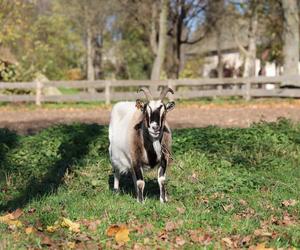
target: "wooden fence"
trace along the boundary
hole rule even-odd
[[[52,81],[42,82],[38,81],[32,82],[0,82],[0,102],[34,102],[39,105],[44,102],[80,102],[103,101],[108,102],[122,100],[135,100],[138,96],[136,92],[139,87],[150,87],[157,89],[161,86],[168,86],[174,89],[175,92],[174,99],[187,99],[203,97],[219,97],[239,96],[244,97],[247,101],[254,97],[283,97],[300,98],[300,88],[282,88],[282,85],[286,82],[292,83],[299,86],[300,82],[300,75],[287,77],[282,76],[272,77],[236,78],[212,78],[165,80],[154,81],[146,80],[121,80],[71,81]],[[76,89],[76,93],[72,94],[50,95],[45,95],[45,90],[52,87],[67,89]],[[155,91],[154,96],[158,96],[158,91]],[[274,89],[267,89],[270,85]],[[95,90],[89,92],[88,89]]]

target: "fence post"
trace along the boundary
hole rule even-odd
[[[221,96],[222,90],[223,90],[223,86],[224,85],[221,84],[217,85],[218,96]],[[216,98],[216,97],[217,96],[213,97]]]
[[[246,101],[250,101],[251,97],[251,83],[249,79],[245,79],[245,95],[244,97]]]
[[[36,98],[35,103],[37,106],[41,106],[42,100],[42,92],[43,84],[40,80],[36,80]]]
[[[110,89],[111,81],[106,81],[105,86],[105,102],[107,105],[110,104]]]

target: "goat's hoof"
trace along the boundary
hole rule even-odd
[[[167,197],[162,198],[164,197],[160,197],[160,202],[162,203],[166,203],[168,201]]]
[[[119,189],[115,189],[114,187],[113,192],[115,194],[119,194],[120,192],[120,190]]]
[[[144,204],[145,200],[143,199],[141,199],[137,198],[137,202],[141,204]]]

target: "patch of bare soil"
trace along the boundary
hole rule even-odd
[[[270,103],[266,104],[262,103],[243,105],[238,104],[206,105],[178,105],[167,117],[172,128],[179,128],[202,127],[212,125],[224,127],[247,127],[256,122],[263,121],[276,121],[278,118],[283,117],[290,119],[296,122],[300,122],[300,103],[296,102],[284,102],[280,103]],[[59,124],[68,124],[76,122],[85,123],[95,123],[103,125],[108,125],[110,116],[110,110],[101,108],[86,109],[82,108],[71,108],[49,109],[42,108],[38,109],[16,108],[18,109],[0,108],[0,127],[3,128],[5,127],[16,131],[21,134],[30,134],[35,133],[47,127]]]

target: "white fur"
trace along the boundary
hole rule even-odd
[[[160,161],[161,157],[161,145],[159,141],[160,140],[155,140],[153,143],[153,147],[155,151],[157,156],[157,160]]]
[[[136,110],[137,110],[135,106],[135,102],[118,102],[113,108],[111,114],[111,118],[109,128],[109,139],[110,143],[109,150],[111,160],[113,167],[119,170],[121,174],[129,171],[131,167],[130,151],[129,140],[129,126],[132,120],[134,114]]]

